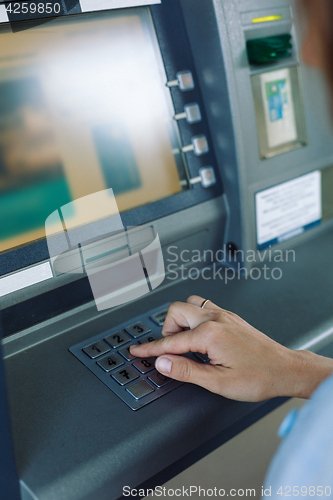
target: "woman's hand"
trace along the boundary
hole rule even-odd
[[[259,401],[279,396],[309,397],[322,380],[333,371],[333,360],[305,351],[293,351],[277,343],[251,326],[235,314],[220,308],[211,302],[206,303],[204,310],[200,307],[204,299],[196,296],[190,296],[186,303],[176,302],[170,305],[162,331],[163,339],[130,347],[133,355],[141,357],[158,356],[155,366],[159,372],[176,380],[194,383],[225,397],[242,401]],[[207,354],[210,359],[210,364],[201,364],[179,355],[190,351]]]

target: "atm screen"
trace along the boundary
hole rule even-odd
[[[120,213],[170,196],[188,188],[186,163],[182,153],[169,90],[165,85],[167,80],[149,9],[138,8],[58,18],[41,25],[13,33],[8,27],[1,28],[0,35],[0,211],[1,215],[0,236],[0,251],[4,251],[45,237],[44,222],[50,214],[61,206],[81,197],[109,188],[113,189]],[[76,225],[73,213],[72,227]]]

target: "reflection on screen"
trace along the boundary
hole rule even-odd
[[[0,251],[44,237],[44,223],[50,213],[73,200],[112,187],[120,211],[125,211],[180,192],[186,184],[186,170],[184,160],[179,151],[180,145],[169,92],[165,86],[166,78],[152,23],[147,8],[140,8],[67,18],[58,18],[44,25],[14,33],[5,28],[0,33],[0,211],[1,215],[0,238]],[[71,216],[71,228],[86,223],[74,210]]]

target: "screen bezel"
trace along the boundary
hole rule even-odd
[[[178,71],[188,70],[192,72],[196,85],[194,89],[188,92],[182,92],[177,88],[170,88],[171,96],[176,113],[182,112],[186,103],[197,102],[200,106],[203,120],[199,123],[190,125],[184,120],[178,122],[181,141],[184,146],[191,143],[191,136],[205,134],[211,147],[209,153],[199,157],[191,153],[185,154],[190,178],[197,177],[199,169],[207,165],[215,167],[217,184],[205,189],[200,183],[194,184],[192,188],[121,214],[122,220],[125,227],[142,225],[222,195],[223,190],[213,150],[203,102],[199,86],[190,45],[187,35],[179,0],[162,0],[161,4],[153,5],[149,7],[157,37],[168,81],[174,80]],[[7,308],[3,313],[5,336],[38,323],[48,318],[89,301],[93,299],[87,278],[82,278],[78,280],[25,301]],[[49,259],[46,238],[8,251],[0,254],[0,277]]]
[[[149,7],[151,12],[168,80],[174,80],[177,72],[183,69],[188,69],[193,73],[196,83],[195,69],[179,5],[177,0],[170,0]],[[222,194],[222,184],[216,171],[217,179],[217,184],[205,190],[200,184],[194,185],[191,189],[175,194],[169,197],[131,210],[121,214],[124,226],[135,226],[148,223],[154,220],[179,211]],[[49,258],[46,239],[35,242],[0,253],[0,277],[45,260]],[[178,123],[183,145],[191,144],[191,136],[204,134],[209,138],[209,133],[204,111],[204,107],[198,86],[193,91],[181,93],[178,89],[170,89],[173,102],[176,110],[182,110],[185,104],[191,102],[198,102],[202,111],[202,120],[199,124],[188,125],[184,120]],[[192,153],[186,155],[187,163],[190,177],[197,177],[199,168],[208,165],[215,166],[216,162],[212,149],[210,152],[202,157],[197,157]]]

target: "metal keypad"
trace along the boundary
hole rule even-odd
[[[166,315],[169,304],[167,304],[141,315],[111,329],[101,332],[93,337],[70,348],[70,352],[77,358],[108,387],[133,410],[136,410],[183,384],[177,381],[161,375],[155,368],[155,358],[138,358],[130,354],[129,349],[131,345],[152,341],[161,338],[162,325]],[[199,360],[191,354],[187,354],[186,356]]]

